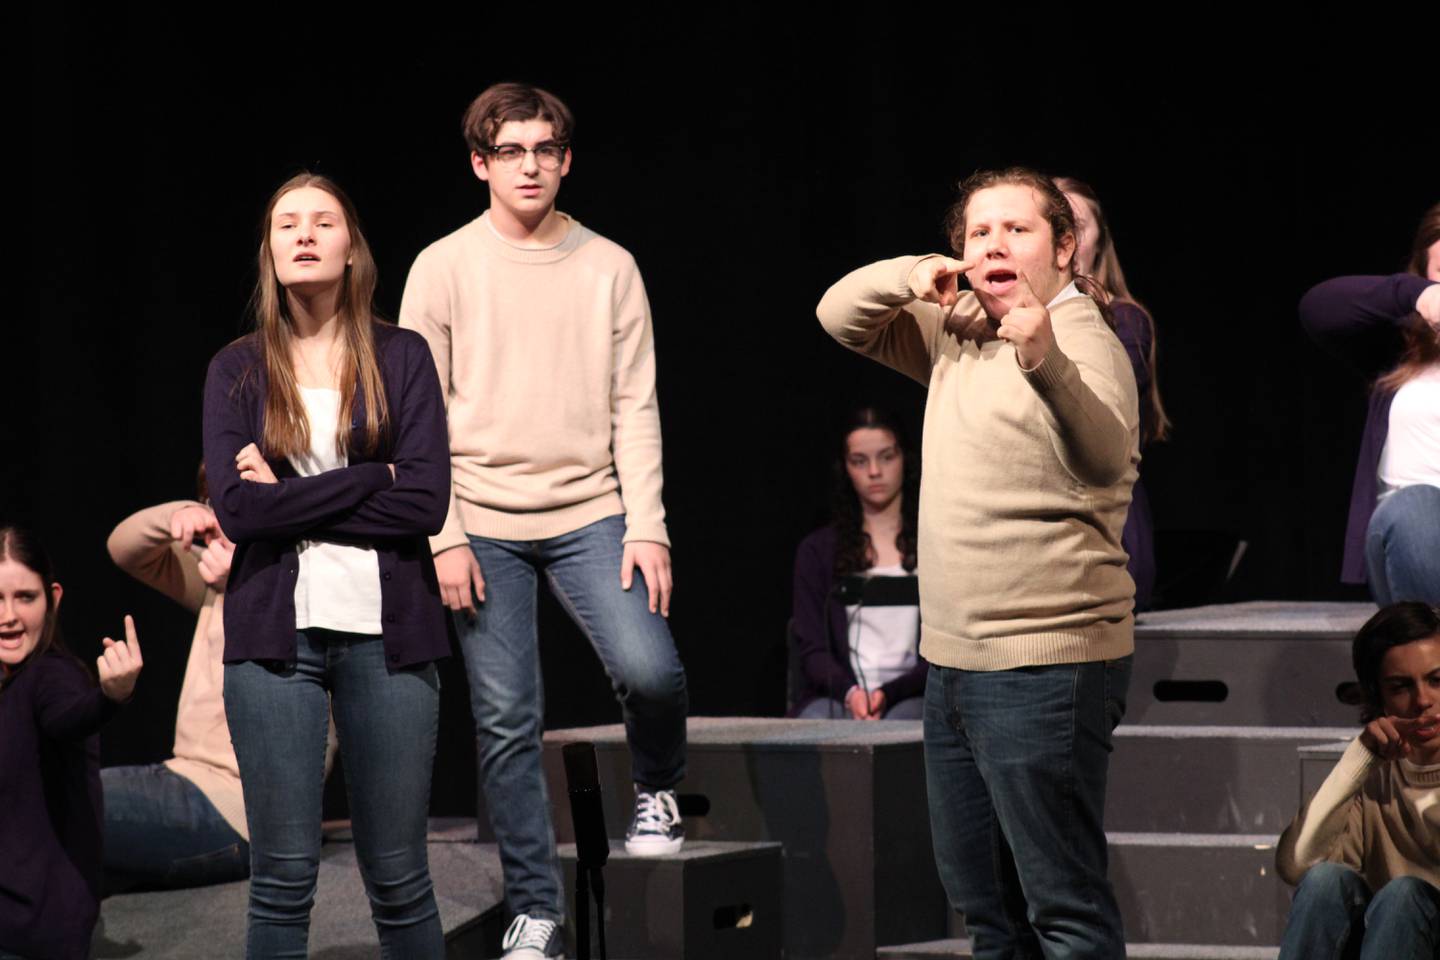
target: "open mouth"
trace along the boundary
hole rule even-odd
[[[1018,274],[1013,270],[1000,268],[987,271],[984,277],[987,286],[993,293],[1002,294],[1013,288],[1018,280]]]
[[[24,636],[24,631],[11,631],[9,632],[0,632],[0,649],[19,649]]]
[[[313,262],[317,263],[321,260],[317,255],[309,253],[303,253],[295,255],[294,262]]]

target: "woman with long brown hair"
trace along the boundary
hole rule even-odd
[[[1077,239],[1075,270],[1078,275],[1092,279],[1097,294],[1107,301],[1117,335],[1126,349],[1135,376],[1139,406],[1141,452],[1149,443],[1166,439],[1171,425],[1161,400],[1156,373],[1156,328],[1150,312],[1131,292],[1119,260],[1113,236],[1096,193],[1088,183],[1069,177],[1056,177],[1055,182],[1068,199],[1075,216]],[[1129,557],[1128,569],[1136,585],[1136,611],[1150,607],[1156,576],[1153,523],[1148,495],[1141,476],[1136,479],[1121,541]]]
[[[81,960],[90,956],[91,935],[98,915],[101,873],[101,794],[97,729],[130,697],[143,665],[133,620],[125,618],[126,639],[118,643],[106,637],[98,663],[99,685],[61,640],[57,623],[62,590],[49,559],[34,535],[23,528],[0,524],[0,865],[0,958],[23,957]]]
[[[318,864],[328,707],[332,708],[346,776],[357,856],[384,956],[440,957],[443,940],[426,858],[425,829],[438,714],[437,660],[449,651],[427,538],[442,527],[450,497],[449,454],[442,396],[428,346],[419,335],[380,322],[371,309],[377,271],[352,204],[332,180],[305,173],[280,186],[265,209],[253,306],[257,330],[220,351],[210,365],[205,392],[204,439],[206,470],[216,518],[235,546],[224,613],[225,709],[239,765],[252,847],[248,957],[305,956]]]
[[[1349,583],[1368,583],[1373,597],[1382,606],[1406,600],[1440,604],[1440,204],[1434,205],[1421,219],[1404,272],[1386,276],[1347,276],[1323,282],[1306,293],[1299,304],[1300,321],[1313,339],[1372,381],[1369,408],[1354,480],[1346,533],[1342,580]]]
[[[861,407],[849,418],[837,460],[832,522],[808,535],[800,544],[795,561],[792,630],[799,670],[793,715],[807,719],[920,719],[927,665],[918,655],[919,629],[918,598],[907,603],[867,604],[864,586],[875,578],[906,578],[914,585],[919,501],[919,456],[908,445],[897,417],[871,407]]]

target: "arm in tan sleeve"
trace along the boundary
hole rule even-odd
[[[1366,780],[1381,761],[1356,738],[1350,745],[1310,802],[1303,807],[1281,837],[1275,854],[1278,874],[1289,884],[1296,885],[1310,867],[1320,862],[1331,861],[1359,870],[1363,859],[1363,840],[1360,791]]]
[[[937,305],[916,300],[908,282],[910,271],[923,257],[909,256],[874,263],[847,274],[826,291],[817,308],[817,315],[826,332],[847,348],[876,360],[927,386],[943,329],[943,311]]]
[[[407,279],[399,315],[399,326],[414,330],[424,337],[434,360],[447,413],[453,396],[451,334],[452,320],[450,299],[443,274],[443,266],[435,263],[435,257],[429,249],[418,255]],[[452,477],[449,509],[441,532],[429,538],[432,551],[435,555],[449,548],[468,544],[458,508],[458,502]]]
[[[1134,377],[1122,345],[1096,313],[1094,317],[1077,321],[1067,318],[1055,323],[1056,342],[1038,367],[1022,373],[1041,399],[1044,419],[1058,458],[1077,481],[1091,486],[1107,486],[1121,479],[1130,465],[1132,452],[1138,440],[1138,405]],[[1066,304],[1060,304],[1054,312],[1065,310]]]
[[[623,541],[649,541],[669,546],[662,496],[663,480],[661,430],[655,384],[656,371],[653,331],[649,304],[638,268],[630,261],[628,271],[617,276],[613,317],[614,360],[611,385],[611,446],[627,523]]]
[[[107,549],[113,561],[128,574],[172,599],[194,613],[198,613],[205,599],[207,587],[199,571],[199,563],[188,544],[178,544],[171,540],[170,522],[173,515],[184,507],[204,507],[195,501],[175,501],[144,509],[126,518],[111,533],[107,542]]]

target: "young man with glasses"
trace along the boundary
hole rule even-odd
[[[540,757],[543,713],[536,627],[536,582],[541,574],[598,653],[621,703],[633,760],[637,808],[625,843],[632,854],[657,855],[677,851],[684,840],[673,788],[684,774],[687,697],[684,672],[666,624],[672,585],[662,494],[661,448],[650,312],[641,277],[631,255],[555,208],[557,192],[571,165],[572,114],[556,96],[532,86],[506,83],[490,87],[471,104],[462,123],[475,174],[490,189],[488,212],[422,251],[408,276],[400,323],[421,332],[431,346],[447,397],[453,470],[452,500],[445,529],[430,541],[443,599],[454,615],[466,662],[479,745],[482,784],[502,859],[507,903],[516,917],[504,941],[510,960],[550,957],[559,952],[563,896]]]

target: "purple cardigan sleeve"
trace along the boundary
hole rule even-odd
[[[792,627],[801,668],[811,690],[824,693],[841,701],[854,682],[850,671],[842,664],[837,662],[831,649],[829,632],[831,571],[834,560],[834,533],[827,529],[822,529],[806,537],[797,550],[794,571],[794,589],[792,601]]]
[[[94,734],[117,712],[119,705],[107,697],[89,679],[80,665],[60,657],[44,656],[31,666],[43,672],[43,676],[36,678],[34,701],[37,725],[51,739],[72,741],[83,740]]]
[[[370,494],[392,485],[389,469],[384,463],[363,463],[309,477],[289,477],[271,485],[241,480],[235,465],[236,454],[248,444],[259,441],[259,430],[251,427],[250,409],[259,407],[257,375],[246,378],[251,351],[235,344],[221,351],[211,362],[205,386],[203,418],[204,460],[213,509],[226,535],[237,543],[271,539],[294,539],[339,512],[352,508]],[[277,473],[289,465],[276,464]]]
[[[1299,314],[1302,326],[1313,340],[1324,349],[1369,378],[1379,376],[1394,366],[1402,347],[1400,328],[1414,311],[1417,298],[1432,281],[1408,273],[1388,276],[1346,276],[1325,281],[1308,290],[1299,303]]]
[[[318,534],[370,539],[392,536],[435,535],[443,527],[450,504],[451,478],[447,420],[437,372],[426,342],[417,333],[391,328],[386,331],[394,340],[390,356],[394,357],[390,375],[386,376],[394,441],[388,460],[396,466],[393,485],[369,495],[357,505],[332,517],[311,529]]]
[[[1116,333],[1129,358],[1135,377],[1138,395],[1143,397],[1149,386],[1150,378],[1149,357],[1152,338],[1152,328],[1143,310],[1136,304],[1117,300],[1110,305],[1116,324]]]

